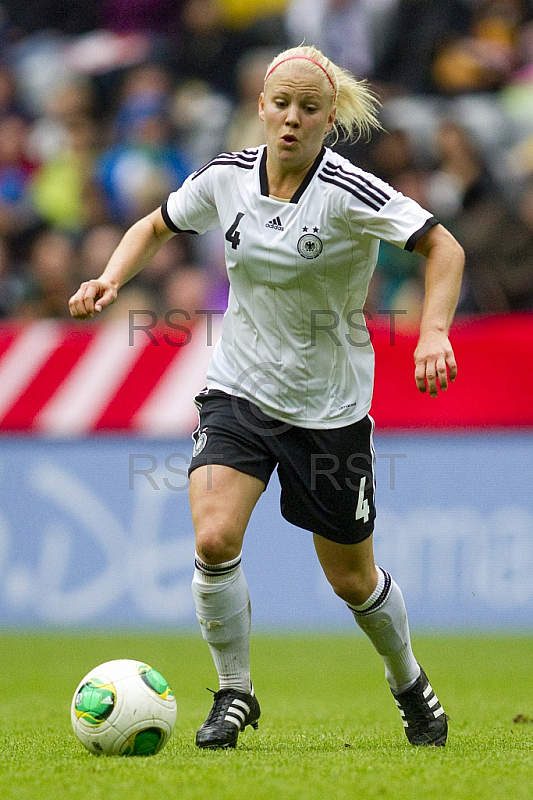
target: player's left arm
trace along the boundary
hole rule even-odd
[[[419,340],[414,354],[415,366],[415,380],[419,391],[423,393],[428,391],[431,397],[436,397],[438,388],[444,391],[448,388],[448,381],[453,382],[457,374],[457,365],[448,334],[458,301],[464,264],[464,252],[461,246],[447,229],[438,223],[419,238],[413,249],[427,259],[425,275],[425,297],[420,326]]]

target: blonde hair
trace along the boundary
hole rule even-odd
[[[366,80],[358,80],[348,71],[338,66],[314,46],[301,45],[286,50],[278,54],[268,66],[265,77],[265,86],[272,72],[285,61],[296,59],[306,60],[317,74],[321,72],[323,80],[328,79],[332,94],[332,104],[337,108],[333,129],[334,141],[356,140],[363,136],[368,139],[373,129],[382,129],[377,116],[379,101],[370,88]]]

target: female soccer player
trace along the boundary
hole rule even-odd
[[[261,711],[251,683],[249,657],[250,601],[240,559],[243,539],[249,518],[276,467],[281,485],[281,512],[287,520],[312,533],[318,559],[336,594],[344,600],[384,661],[386,677],[401,713],[408,740],[414,745],[443,746],[447,736],[447,716],[413,654],[402,592],[390,575],[374,563],[372,535],[375,515],[371,403],[373,379],[373,355],[362,311],[381,239],[426,256],[426,293],[415,359],[415,379],[418,390],[434,396],[456,378],[456,364],[448,333],[459,294],[464,255],[454,237],[427,211],[373,175],[365,173],[324,145],[329,134],[361,135],[378,126],[375,100],[369,89],[312,47],[297,47],[280,53],[268,67],[258,112],[265,125],[266,146],[237,153],[223,153],[194,174],[161,207],[133,225],[121,241],[100,278],[83,283],[70,302],[71,316],[85,320],[115,301],[119,288],[136,274],[178,230],[201,233],[220,225],[225,235],[225,254],[231,289],[221,340],[216,345],[208,372],[206,389],[195,398],[200,413],[190,470],[189,496],[196,537],[196,559],[192,593],[202,633],[210,649],[220,680],[210,714],[197,733],[196,744],[204,748],[236,747],[239,732],[249,724],[256,728]]]

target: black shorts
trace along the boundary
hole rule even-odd
[[[374,479],[373,420],[368,416],[350,426],[330,429],[307,429],[284,423],[267,415],[251,402],[218,390],[204,390],[194,399],[199,411],[199,426],[193,434],[194,448],[189,473],[201,465],[222,464],[259,478],[266,486],[276,466],[281,486],[281,514],[291,523],[339,543],[350,544],[362,541],[372,534],[375,516],[374,495]]]

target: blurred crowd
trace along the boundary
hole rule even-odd
[[[457,237],[466,251],[466,270],[459,311],[467,314],[533,310],[533,0],[233,0],[105,0],[60,2],[56,0],[0,0],[0,317],[4,319],[67,318],[67,300],[82,280],[98,276],[127,226],[159,205],[188,175],[218,153],[263,144],[263,131],[257,116],[257,100],[269,60],[284,47],[304,42],[317,45],[331,58],[371,84],[381,100],[384,131],[365,141],[335,146],[354,163],[377,174],[433,212]],[[202,237],[178,234],[122,292],[106,318],[148,308],[163,316],[168,310],[224,309],[227,297],[222,237],[216,232]],[[403,310],[398,322],[417,323],[423,294],[422,262],[415,256],[383,244],[368,301],[369,314],[384,309]]]

